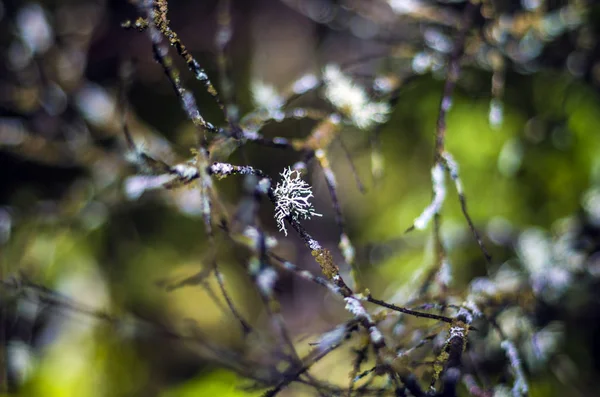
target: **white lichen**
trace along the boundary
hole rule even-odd
[[[435,276],[438,283],[447,287],[451,284],[453,278],[452,273],[452,267],[449,261],[444,258],[438,271]]]
[[[276,282],[278,277],[277,273],[274,269],[270,267],[266,267],[261,271],[258,274],[256,278],[256,283],[260,290],[262,295],[270,297],[273,292],[273,288]]]
[[[347,235],[343,233],[340,238],[339,247],[343,255],[346,262],[350,264],[354,262],[355,254],[355,250]]]
[[[173,171],[181,178],[186,181],[190,181],[198,177],[198,169],[194,163],[190,163],[186,164],[178,164],[173,167]]]
[[[415,13],[423,7],[421,1],[417,0],[388,0],[388,3],[392,9],[393,12],[399,15],[410,14]]]
[[[344,324],[338,326],[332,330],[324,333],[321,335],[315,345],[319,352],[323,352],[329,350],[332,346],[336,346],[342,343],[347,333],[346,325]]]
[[[277,91],[274,86],[265,83],[261,81],[253,81],[251,87],[252,99],[257,108],[266,110],[270,113],[279,111],[284,104],[284,100]]]
[[[313,74],[305,74],[298,79],[293,83],[292,90],[295,94],[302,94],[314,88],[318,85],[319,81],[317,77]]]
[[[137,200],[145,191],[150,190],[163,188],[165,184],[172,182],[175,178],[175,176],[170,174],[163,174],[158,176],[138,175],[132,176],[127,178],[124,183],[124,191],[128,200]]]
[[[285,226],[285,218],[289,216],[296,221],[298,218],[309,219],[313,216],[322,216],[320,213],[316,213],[310,200],[313,195],[311,186],[301,178],[301,173],[288,167],[280,174],[283,180],[277,184],[273,192],[276,200],[275,218],[277,222],[279,230],[283,232],[287,237],[287,230]]]
[[[323,78],[325,85],[325,89],[324,93],[327,100],[333,104],[347,118],[357,127],[363,129],[371,127],[375,124],[382,123],[387,120],[390,109],[389,104],[385,102],[372,102],[363,88],[357,85],[347,76],[343,73],[337,65],[327,65],[323,72]]]

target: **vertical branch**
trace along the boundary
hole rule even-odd
[[[198,151],[196,158],[196,162],[198,165],[198,171],[200,175],[199,186],[200,184],[201,197],[203,204],[202,212],[206,231],[208,236],[210,249],[210,255],[213,271],[221,292],[230,310],[241,326],[244,335],[248,334],[251,330],[251,326],[236,309],[225,287],[223,276],[218,265],[216,254],[216,246],[213,228],[211,219],[212,209],[211,195],[212,189],[212,180],[208,170],[208,151],[202,146]]]
[[[363,362],[367,359],[368,355],[368,349],[369,345],[366,344],[356,351],[356,358],[355,358],[352,371],[350,373],[350,381],[348,391],[348,397],[351,397],[356,381],[360,379],[358,375],[359,375],[360,368]]]
[[[447,124],[446,118],[449,110],[452,104],[452,99],[455,87],[459,77],[461,69],[460,65],[467,33],[471,25],[475,11],[478,7],[470,0],[465,9],[458,38],[454,44],[454,48],[451,54],[448,62],[446,79],[444,85],[436,123],[434,158],[434,167],[443,165],[443,155],[445,151],[445,143]],[[442,261],[446,254],[441,237],[441,217],[439,211],[436,211],[434,218],[434,238],[437,266],[441,266]]]
[[[196,155],[195,163],[198,171],[203,217],[206,231],[209,241],[212,268],[221,291],[232,313],[240,323],[245,333],[249,328],[248,324],[237,311],[225,288],[223,277],[217,263],[215,241],[211,220],[212,208],[211,198],[212,186],[212,180],[207,171],[209,161],[209,157],[205,132],[219,133],[219,131],[215,126],[205,120],[200,113],[193,94],[183,87],[178,71],[175,67],[172,59],[168,54],[168,46],[164,43],[161,33],[167,37],[170,43],[176,47],[181,56],[185,58],[189,66],[198,66],[196,62],[187,51],[176,35],[170,28],[168,24],[167,14],[168,8],[166,0],[157,0],[155,9],[151,0],[142,0],[138,4],[141,11],[146,13],[148,24],[147,30],[151,40],[154,54],[157,61],[162,67],[173,87],[188,117],[198,129],[198,141],[199,145]],[[209,92],[214,92],[214,97],[217,98],[217,94],[207,77],[205,81],[209,88]]]
[[[490,56],[491,60],[493,75],[492,73],[491,90],[491,94],[492,98],[490,102],[489,115],[489,123],[494,128],[500,127],[503,121],[503,108],[502,99],[504,91],[505,79],[505,62],[502,54],[498,51],[494,51]]]
[[[462,57],[467,33],[472,23],[475,11],[478,7],[471,0],[467,4],[462,20],[459,35],[456,41],[448,62],[447,73],[436,123],[436,129],[435,152],[434,158],[435,162],[439,162],[445,149],[446,120],[447,114],[451,106],[453,93],[460,74],[461,68],[460,62]]]
[[[333,141],[339,133],[340,129],[340,118],[337,114],[332,116],[318,124],[306,141],[299,145],[308,151],[310,155],[314,155],[323,172],[325,179],[335,212],[335,220],[339,230],[340,236],[339,247],[344,257],[344,260],[352,267],[352,276],[354,284],[359,290],[357,272],[354,262],[355,258],[355,250],[346,234],[343,216],[336,189],[337,185],[335,175],[332,170],[328,159],[325,150]]]
[[[215,38],[215,42],[217,50],[217,61],[221,86],[221,91],[226,105],[223,110],[232,130],[235,136],[240,136],[240,131],[236,132],[239,128],[237,125],[239,121],[239,110],[234,97],[234,92],[233,81],[229,67],[228,60],[226,52],[232,37],[233,31],[232,27],[231,4],[231,0],[220,0],[218,7],[218,29]]]
[[[297,353],[284,321],[277,301],[274,295],[273,290],[277,277],[277,272],[269,264],[266,237],[263,231],[257,224],[256,220],[261,198],[272,190],[272,181],[261,171],[250,166],[235,166],[230,164],[214,162],[206,171],[220,178],[235,174],[244,175],[247,199],[249,203],[240,207],[250,212],[250,217],[245,215],[241,223],[241,229],[252,228],[256,235],[252,249],[256,253],[250,260],[248,268],[251,277],[256,286],[268,316],[283,345],[288,347],[293,361],[292,368],[302,367],[302,361]]]
[[[407,230],[407,232],[417,229],[422,231],[433,218],[433,230],[435,257],[435,265],[421,287],[421,293],[425,294],[434,276],[442,266],[445,261],[446,253],[441,236],[441,217],[440,212],[446,196],[444,159],[447,124],[447,115],[451,107],[454,90],[460,74],[461,67],[460,65],[467,33],[471,25],[474,14],[477,7],[473,2],[469,1],[464,12],[462,23],[457,40],[455,41],[453,50],[448,60],[446,79],[444,84],[436,122],[435,139],[433,166],[431,171],[432,185],[432,201]]]
[[[455,391],[460,373],[459,369],[461,364],[462,355],[466,347],[468,333],[469,331],[469,324],[458,320],[454,321],[449,330],[449,335],[440,354],[438,356],[434,364],[434,372],[430,386],[430,392],[436,393],[435,385],[438,380],[444,373],[444,386],[443,395],[448,396],[455,395]]]
[[[515,379],[514,385],[512,391],[514,397],[528,396],[528,386],[521,363],[517,349],[513,343],[508,340],[504,340],[501,344],[501,346],[505,351],[511,367],[513,371]]]
[[[132,74],[131,71],[132,64],[125,62],[121,64],[119,72],[119,77],[118,108],[121,109],[120,116],[121,114],[121,124],[124,134],[126,140],[127,148],[130,152],[134,152],[136,147],[129,130],[127,121],[128,113],[128,109],[127,94]]]
[[[519,397],[528,396],[529,388],[521,363],[518,350],[512,341],[507,336],[497,322],[495,318],[488,318],[488,320],[492,326],[498,333],[502,339],[501,348],[504,350],[509,361],[510,366],[512,369],[515,380],[512,391],[514,397]]]
[[[355,266],[355,250],[351,243],[346,231],[344,220],[336,189],[337,189],[337,184],[335,174],[331,168],[329,160],[324,149],[317,149],[315,152],[315,156],[324,174],[326,183],[328,188],[335,212],[335,221],[338,227],[340,235],[339,247],[344,257],[344,260],[351,266],[353,282],[357,289],[361,289],[358,283],[357,270]]]
[[[212,261],[213,271],[221,292],[226,302],[228,308],[239,323],[241,328],[244,335],[245,336],[251,332],[252,328],[248,321],[242,316],[236,308],[227,291],[225,287],[223,276],[217,264],[216,258]],[[214,246],[214,241],[211,241],[211,245]],[[215,255],[212,251],[210,255]]]
[[[256,247],[256,255],[251,262],[249,269],[252,277],[257,287],[264,306],[270,319],[276,331],[284,346],[288,347],[293,362],[291,364],[292,368],[301,367],[303,363],[296,350],[291,337],[288,332],[278,303],[273,293],[273,289],[277,278],[277,273],[269,263],[267,252],[266,237],[264,233],[256,223],[256,218],[261,198],[266,192],[264,188],[268,183],[257,181],[253,175],[247,175],[246,182],[251,180],[255,183],[251,193],[255,204],[253,205],[254,212],[252,217],[253,227],[257,229],[258,237]],[[269,188],[271,184],[269,180],[268,184]]]
[[[446,152],[445,144],[447,125],[447,116],[452,104],[452,100],[456,84],[460,75],[461,67],[461,61],[464,50],[466,37],[478,7],[474,2],[469,1],[464,12],[458,37],[448,61],[446,78],[445,80],[436,123],[434,157],[434,165],[432,169],[433,201],[416,220],[408,231],[415,228],[420,229],[424,228],[432,217],[433,219],[433,231],[435,251],[435,266],[421,289],[421,293],[426,293],[433,276],[447,263],[445,248],[441,236],[441,210],[445,196],[445,184],[444,175],[448,171],[456,186],[463,213],[472,232],[485,257],[489,262],[489,256],[475,228],[467,210],[466,201],[458,175],[458,166],[455,162],[446,160],[453,158]]]
[[[218,129],[203,118],[199,111],[193,94],[183,87],[180,77],[179,71],[175,67],[173,60],[168,54],[169,46],[163,41],[161,31],[155,21],[159,21],[164,29],[168,29],[166,34],[169,39],[178,43],[180,42],[168,26],[166,16],[166,1],[158,1],[160,13],[154,9],[152,0],[141,0],[137,3],[141,11],[147,14],[148,26],[147,30],[151,41],[155,58],[162,67],[167,77],[171,83],[176,94],[180,101],[182,106],[188,117],[199,130],[203,132],[219,133]],[[203,136],[199,136],[199,141],[202,146],[206,146],[206,138]],[[186,52],[184,54],[190,54]]]
[[[148,18],[148,24],[153,23],[156,27],[168,40],[170,44],[175,47],[177,52],[185,61],[189,69],[198,81],[199,80],[204,85],[207,91],[213,98],[220,108],[224,111],[224,107],[214,86],[210,80],[206,72],[189,52],[183,44],[176,33],[170,27],[170,22],[167,15],[168,11],[168,0],[155,0],[155,12],[152,18]],[[139,0],[148,3],[152,3],[154,1],[148,0]],[[151,8],[151,4],[147,6]]]
[[[467,202],[462,183],[459,174],[459,167],[457,163],[449,152],[443,153],[443,158],[446,169],[449,173],[451,178],[454,182],[461,206],[461,210],[475,239],[487,262],[491,265],[491,257],[469,214],[467,207]]]
[[[358,190],[362,193],[366,193],[366,189],[359,176],[356,166],[353,161],[349,150],[341,137],[337,137],[343,152],[350,167],[352,173],[353,173]]]

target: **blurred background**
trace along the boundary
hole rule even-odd
[[[135,141],[151,154],[171,164],[188,160],[197,136],[154,55],[147,34],[120,25],[141,15],[134,5],[124,0],[0,1],[0,342],[0,391],[25,396],[258,396],[252,378],[210,358],[218,349],[268,364],[274,337],[258,294],[246,269],[247,254],[216,229],[217,256],[234,305],[258,332],[245,337],[219,294],[215,279],[201,276],[210,254],[196,188],[132,193],[125,188],[136,170],[127,160],[121,120],[125,107],[119,100],[122,64],[130,63],[132,74],[127,92],[128,123]],[[544,355],[523,355],[531,396],[599,396],[600,267],[600,7],[590,0],[490,0],[480,2],[465,40],[463,65],[447,119],[447,148],[458,162],[471,216],[493,258],[487,265],[462,215],[456,190],[450,183],[442,212],[442,235],[453,270],[452,288],[459,294],[475,279],[516,273],[528,279],[536,300],[526,316],[506,314],[502,320],[526,353],[532,337],[544,338]],[[338,181],[338,194],[350,238],[357,250],[357,278],[376,296],[404,304],[412,284],[432,265],[433,249],[431,231],[404,232],[430,202],[435,127],[447,66],[461,28],[465,2],[413,0],[233,0],[231,9],[233,36],[226,50],[234,100],[243,115],[254,110],[253,87],[262,82],[282,92],[306,73],[318,76],[326,65],[336,64],[372,97],[391,104],[388,121],[371,129],[345,128],[327,150]],[[348,318],[341,303],[322,288],[283,272],[274,286],[286,326],[299,352],[307,352],[320,335]],[[221,91],[216,44],[218,1],[171,1],[168,12],[172,28]],[[310,164],[306,178],[313,187],[315,209],[324,215],[301,223],[334,254],[344,275],[350,271],[337,247],[339,235],[323,172]],[[297,152],[248,144],[225,160],[235,164],[250,164],[278,181],[280,171],[304,158]],[[271,204],[265,201],[260,210],[261,225],[279,241],[275,252],[317,275],[320,269],[295,233],[278,233]],[[216,125],[226,125],[220,108],[172,50],[184,84],[195,93],[203,118]],[[287,120],[263,127],[265,137],[305,138],[316,124],[311,120]],[[340,352],[316,366],[333,383],[348,381],[350,352]],[[234,211],[243,193],[242,178],[213,181],[226,206]],[[296,99],[295,106],[329,107],[317,88]],[[316,395],[301,385],[283,390],[282,396]],[[491,353],[488,371],[505,358]]]

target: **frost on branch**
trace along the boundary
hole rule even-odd
[[[309,200],[313,196],[312,189],[308,183],[301,179],[300,172],[287,167],[280,175],[284,178],[277,185],[273,192],[276,200],[275,218],[277,222],[279,230],[284,232],[287,237],[287,232],[284,221],[288,215],[297,220],[300,215],[305,219],[309,219],[313,216],[323,216],[315,212],[313,207]]]

